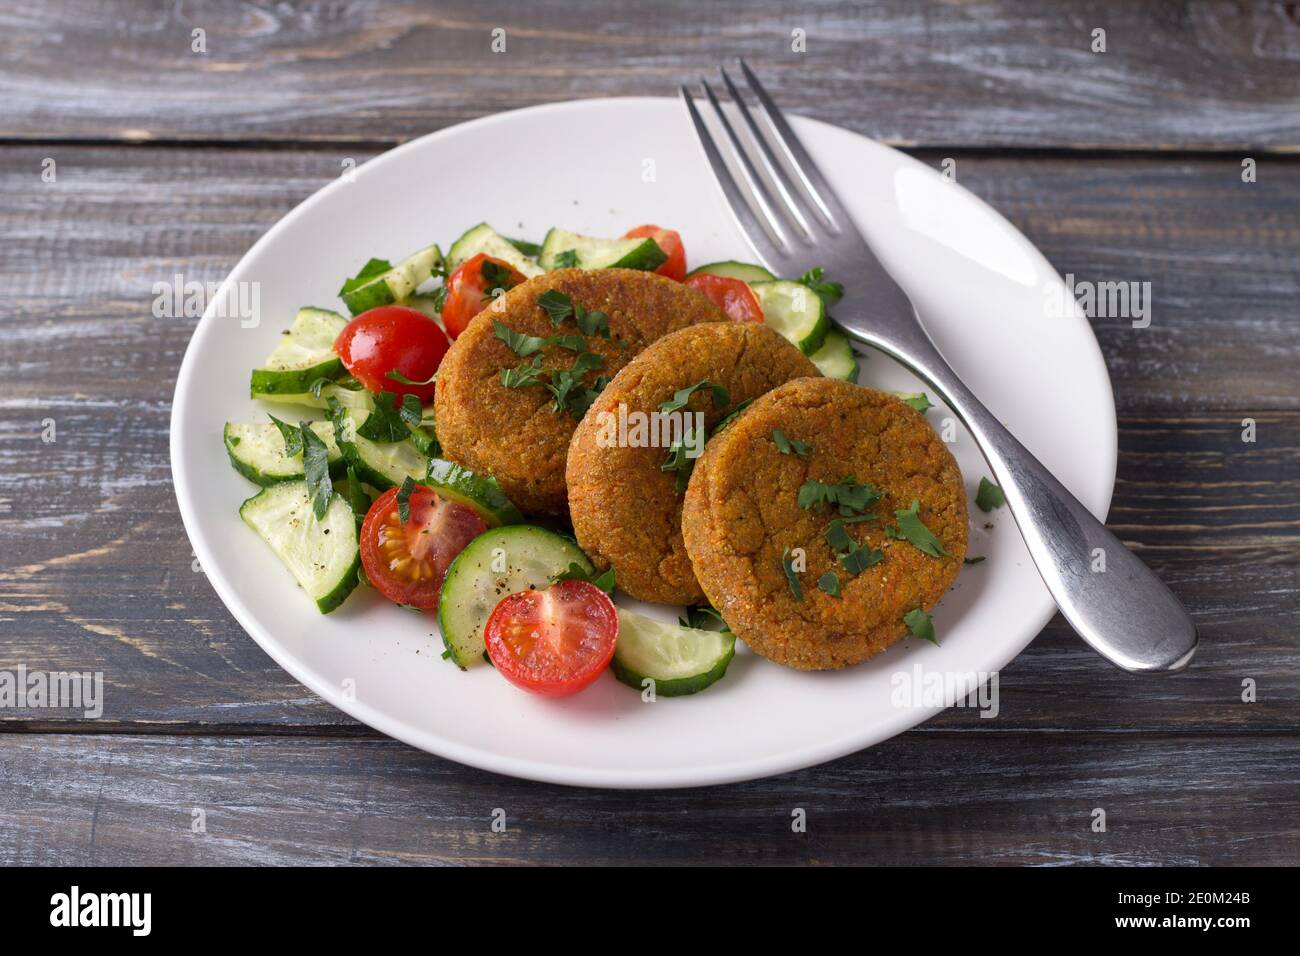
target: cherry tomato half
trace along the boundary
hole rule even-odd
[[[390,391],[399,394],[416,394],[424,404],[432,401],[435,384],[406,385],[387,376],[394,370],[414,382],[424,382],[432,378],[449,346],[448,338],[435,321],[417,310],[401,306],[390,305],[371,309],[352,319],[335,340],[334,349],[349,372],[372,392]]]
[[[505,291],[525,281],[526,277],[503,260],[480,253],[467,260],[451,273],[446,282],[447,291],[441,311],[441,317],[449,335],[454,339],[468,326],[470,320],[490,304],[497,290]]]
[[[707,274],[701,274],[686,280],[684,284],[703,293],[722,309],[734,322],[764,322],[762,309],[757,298],[746,283],[738,279]]]
[[[655,270],[657,274],[679,281],[684,280],[686,273],[686,258],[681,236],[677,231],[664,229],[656,225],[645,224],[628,231],[623,238],[652,238],[667,256],[666,261]]]
[[[360,545],[362,565],[369,583],[394,602],[422,609],[436,608],[444,577],[451,562],[470,541],[487,529],[480,515],[468,507],[444,500],[427,487],[417,485],[410,495],[408,522],[401,522],[396,488],[388,490],[376,500],[367,513],[362,526]]]
[[[485,626],[485,644],[493,665],[508,681],[525,690],[550,697],[568,696],[588,686],[610,665],[619,633],[619,620],[613,602],[603,590],[583,580],[563,580],[544,590],[528,590],[506,596],[494,609]]]

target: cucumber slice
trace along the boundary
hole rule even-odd
[[[387,271],[371,278],[361,285],[347,292],[341,290],[339,294],[353,316],[375,307],[402,302],[409,298],[421,284],[431,278],[434,270],[442,268],[443,258],[438,245],[432,245],[414,254]]]
[[[440,309],[438,305],[439,296],[429,293],[414,294],[406,300],[403,304],[420,312],[432,319],[445,331],[442,321]]]
[[[476,511],[483,519],[489,528],[522,523],[525,519],[520,511],[501,490],[495,478],[477,474],[450,461],[435,459],[429,462],[427,476],[422,480],[423,484],[434,489],[441,497],[464,505]]]
[[[281,395],[305,393],[318,378],[337,379],[344,374],[344,365],[333,349],[334,342],[348,321],[338,313],[323,309],[308,307],[299,310],[290,328],[262,365],[251,372],[250,393],[253,398],[273,398],[279,402]]]
[[[333,395],[344,407],[370,407],[371,400],[369,394],[363,387],[349,388],[340,383],[323,385],[318,396],[309,391],[291,394],[257,395],[253,397],[270,403],[302,406],[323,411],[328,405],[327,399]]]
[[[837,378],[853,382],[858,381],[859,363],[848,338],[841,332],[831,328],[826,334],[822,347],[810,355],[810,359],[826,377]]]
[[[448,272],[453,270],[475,255],[482,253],[506,262],[525,276],[529,278],[542,274],[545,270],[534,260],[520,252],[514,244],[499,234],[486,223],[481,223],[466,232],[450,247],[447,258]]]
[[[707,264],[699,267],[688,274],[686,278],[703,274],[707,274],[739,279],[747,283],[768,282],[777,280],[776,276],[764,268],[758,265],[728,260]]]
[[[241,518],[264,539],[323,613],[328,613],[338,607],[357,584],[357,573],[360,563],[356,523],[352,509],[342,496],[334,495],[323,520],[315,519],[306,481],[286,481],[271,485],[243,503],[240,509]]]
[[[619,268],[653,271],[666,261],[667,256],[654,240],[649,238],[617,239],[603,239],[584,236],[553,227],[545,237],[539,259],[540,265],[548,270],[564,267],[559,260],[563,253],[571,251],[577,256],[576,265],[584,269]]]
[[[762,306],[765,323],[785,337],[808,355],[815,353],[822,345],[830,326],[822,300],[815,292],[800,283],[786,280],[753,283],[751,287]]]
[[[283,436],[274,424],[250,424],[226,423],[223,432],[224,443],[232,464],[237,471],[259,485],[268,486],[279,482],[304,478],[304,466],[301,453],[291,458],[286,454]],[[338,479],[345,470],[343,456],[334,438],[333,425],[327,421],[316,421],[309,426],[326,444],[331,475]]]
[[[490,614],[503,597],[518,591],[548,588],[551,578],[565,571],[575,562],[589,574],[593,569],[590,561],[574,541],[555,532],[533,525],[515,524],[489,530],[469,543],[449,566],[442,588],[438,612],[443,639],[452,661],[463,669],[482,661],[485,649],[484,628]]]
[[[619,608],[620,629],[612,665],[617,680],[642,691],[646,679],[653,679],[655,696],[673,697],[697,693],[719,680],[725,673],[734,655],[736,639],[732,632],[690,628],[674,623],[669,623]]]
[[[371,413],[371,407],[343,408],[335,428],[336,440],[346,462],[352,466],[360,480],[381,491],[401,484],[407,476],[418,482],[424,477],[428,459],[412,440],[387,443],[375,442],[356,433]]]

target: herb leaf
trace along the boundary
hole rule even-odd
[[[353,466],[349,464],[347,468],[347,489],[348,493],[347,500],[359,525],[363,520],[370,507],[371,502]]]
[[[537,298],[537,305],[547,312],[553,327],[558,327],[568,317],[573,313],[573,303],[567,295],[557,289],[550,289]]]
[[[409,523],[410,517],[410,497],[416,486],[416,484],[408,474],[404,479],[397,493],[396,498],[399,514],[399,521],[403,524]]]
[[[861,546],[856,546],[846,554],[839,556],[840,563],[848,573],[855,575],[883,560],[885,554],[877,549],[872,549]]]
[[[516,239],[506,238],[508,242],[524,255],[530,257],[535,257],[539,255],[541,251],[541,245],[522,239]]]
[[[595,353],[583,351],[576,356],[573,366],[567,370],[552,370],[550,383],[545,386],[553,397],[553,408],[555,412],[567,411],[576,418],[581,418],[604,387],[608,380],[603,377],[596,382],[597,388],[586,387],[581,380],[586,373],[601,367],[604,361],[603,357]]]
[[[507,388],[520,388],[540,384],[542,377],[546,372],[541,365],[542,358],[539,354],[530,362],[522,362],[514,368],[502,368],[501,373],[501,381],[503,386]]]
[[[719,624],[722,632],[731,633],[730,628],[717,610],[708,605],[687,606],[685,618],[678,618],[680,625],[694,629],[711,629],[712,624]]]
[[[707,388],[711,390],[713,407],[717,409],[725,407],[730,401],[729,393],[723,386],[713,384],[706,380],[701,380],[695,384],[676,391],[672,399],[663,402],[657,407],[660,413],[670,413],[681,409],[687,405],[691,397],[696,391]]]
[[[793,452],[800,457],[806,457],[811,450],[811,445],[805,442],[789,438],[779,429],[773,429],[771,436],[780,453],[784,455],[789,455]]]
[[[579,266],[579,260],[576,250],[571,249],[560,252],[556,256],[554,262],[554,268],[573,268]]]
[[[303,443],[300,428],[289,424],[278,419],[274,416],[268,414],[268,416],[280,432],[284,442],[286,456],[292,458],[303,453]]]
[[[803,601],[803,596],[802,589],[796,573],[793,566],[793,561],[790,556],[790,550],[788,547],[783,550],[782,566],[789,588],[796,600]]]
[[[906,613],[903,618],[904,622],[908,627],[911,634],[937,645],[937,641],[931,616],[924,609],[917,608]]]
[[[839,580],[837,575],[832,571],[828,571],[818,578],[817,584],[819,589],[833,597],[840,597],[841,593]]]
[[[339,291],[340,296],[347,294],[366,284],[378,276],[392,269],[392,264],[387,260],[371,258],[354,277],[347,279]]]
[[[739,404],[714,426],[710,437],[717,434],[732,423],[742,413],[746,410],[753,400],[747,399]]]
[[[914,499],[909,509],[897,509],[895,512],[898,522],[897,528],[900,535],[924,553],[934,557],[943,557],[948,555],[937,537],[923,524],[918,515],[919,501]]]
[[[405,440],[410,437],[410,430],[407,424],[411,415],[411,410],[404,399],[399,411],[396,393],[384,391],[376,396],[374,410],[355,431],[361,437],[383,444],[393,443]],[[420,410],[415,412],[415,424],[418,425],[420,420]]]
[[[512,330],[497,319],[492,321],[496,337],[502,341],[517,355],[522,358],[533,354],[548,346],[555,345],[575,352],[583,350],[586,340],[580,335],[569,335],[544,337],[532,336]]]
[[[416,381],[409,378],[396,369],[392,369],[384,375],[386,378],[404,385],[417,386],[423,386],[435,383],[437,376],[436,371],[426,379],[422,381]]]
[[[800,508],[808,509],[820,504],[837,505],[842,516],[848,517],[863,511],[882,497],[882,493],[872,485],[858,482],[850,475],[837,484],[832,484],[810,479],[801,486],[798,493],[798,504]]]
[[[484,294],[486,298],[495,298],[517,284],[513,281],[512,274],[513,270],[507,265],[488,259],[484,259],[480,266],[480,275],[484,283]]]
[[[797,282],[809,288],[821,298],[824,305],[828,310],[842,299],[844,292],[843,284],[824,279],[824,271],[822,267],[816,267],[804,273]]]
[[[893,394],[906,404],[923,414],[929,409],[934,407],[928,398],[927,394],[923,392],[911,393],[894,392]]]
[[[986,560],[986,556],[974,556],[972,557],[968,557],[963,560],[963,564],[968,565],[973,565],[981,563]]]
[[[328,510],[333,491],[333,487],[329,472],[328,453],[327,447],[320,437],[312,430],[306,422],[301,422],[299,428],[303,448],[304,474],[315,517],[319,520],[324,518]]]
[[[1005,504],[1005,495],[1001,488],[986,478],[981,477],[975,500],[976,505],[984,512],[989,512]]]
[[[579,305],[574,305],[574,318],[581,331],[584,335],[598,335],[607,339],[611,337],[608,314],[600,311],[587,311]]]
[[[594,585],[608,594],[612,594],[615,587],[615,569],[611,567],[603,572],[595,571],[588,573],[577,563],[572,562],[566,570],[549,578],[552,584],[565,580],[580,580]]]

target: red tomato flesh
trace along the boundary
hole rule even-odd
[[[733,322],[763,322],[764,318],[761,306],[753,292],[746,283],[738,279],[707,274],[701,274],[685,280],[685,285],[696,289],[706,295],[728,315]]]
[[[435,384],[407,385],[386,376],[394,370],[414,382],[424,382],[432,378],[449,346],[448,337],[434,320],[414,309],[394,305],[373,308],[352,319],[335,340],[334,349],[349,372],[372,392],[390,391],[399,395],[416,394],[424,404],[432,401]]]
[[[683,242],[679,233],[674,230],[668,230],[652,224],[645,224],[628,231],[623,238],[652,238],[667,257],[666,261],[654,271],[658,274],[679,281],[684,280],[686,273],[686,259]]]
[[[470,320],[490,304],[495,296],[525,281],[526,277],[503,260],[479,253],[462,263],[446,280],[446,294],[440,315],[449,335],[454,339],[468,326]]]
[[[390,489],[377,499],[367,513],[362,526],[360,545],[362,565],[370,584],[394,602],[422,609],[436,608],[444,577],[451,562],[470,541],[487,530],[483,519],[472,509],[443,499],[427,487],[417,485],[410,495],[408,522],[401,522],[396,488]]]
[[[507,596],[495,607],[485,627],[486,648],[494,667],[511,683],[527,691],[551,697],[568,696],[590,685],[611,663],[619,632],[619,621],[614,604],[603,590],[585,581],[563,580],[544,590],[523,591]]]

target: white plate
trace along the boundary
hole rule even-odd
[[[972,508],[971,555],[987,555],[985,563],[965,569],[934,615],[940,646],[909,639],[861,666],[837,673],[804,674],[773,665],[741,649],[723,681],[697,696],[648,703],[608,674],[576,697],[554,702],[519,692],[484,665],[464,674],[443,660],[434,620],[384,603],[363,588],[335,613],[322,617],[237,513],[239,503],[256,490],[229,466],[220,436],[224,421],[265,421],[264,410],[247,397],[248,371],[267,354],[300,305],[341,308],[334,295],[341,281],[372,255],[395,259],[434,241],[446,245],[470,225],[485,219],[506,234],[539,240],[551,224],[594,235],[616,235],[641,222],[657,222],[681,231],[691,264],[752,256],[731,223],[678,102],[664,99],[608,99],[554,104],[494,116],[431,134],[357,168],[354,182],[333,181],[282,219],[245,255],[197,327],[179,372],[171,429],[173,472],[180,509],[197,556],[221,599],[252,637],[285,669],[328,702],[386,734],[456,761],[523,778],[602,787],[680,787],[749,779],[809,766],[875,744],[920,722],[940,709],[894,706],[895,672],[990,672],[1002,667],[1033,639],[1055,609],[1005,508],[990,517]],[[971,387],[1097,516],[1107,513],[1116,469],[1116,428],[1112,393],[1098,346],[1085,319],[1073,308],[1052,318],[1046,304],[1065,289],[1047,262],[1018,231],[971,194],[903,154],[842,129],[798,118],[794,125],[894,274],[913,297],[940,347]],[[262,323],[250,329],[214,308],[233,282],[260,282]],[[863,364],[861,382],[888,389],[920,390],[914,377],[874,352]],[[960,427],[954,449],[971,493],[988,469]],[[948,411],[936,407],[928,416],[940,428]]]

